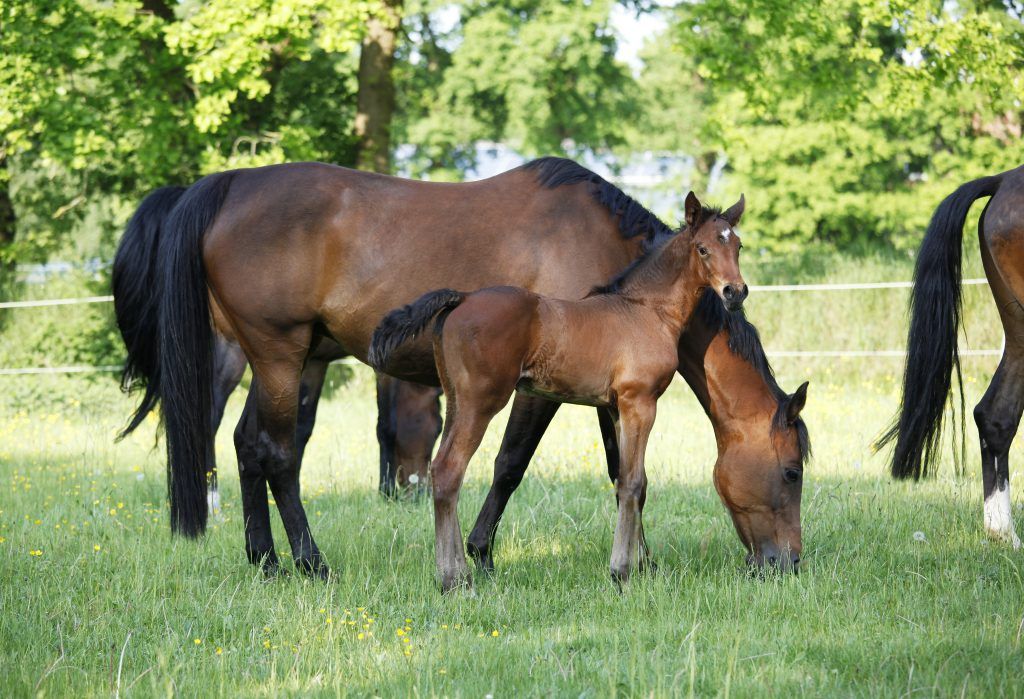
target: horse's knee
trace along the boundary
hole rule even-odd
[[[1018,426],[1011,418],[984,400],[974,409],[974,417],[982,443],[982,447],[996,454],[1005,453],[1010,447]]]

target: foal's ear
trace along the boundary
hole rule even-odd
[[[685,201],[684,208],[685,223],[692,233],[699,219],[702,209],[702,205],[693,191],[689,191]]]
[[[743,214],[745,207],[745,198],[743,194],[741,194],[740,199],[723,214],[724,218],[728,221],[731,226],[735,227],[739,222]]]
[[[806,403],[807,394],[807,390],[809,383],[805,381],[796,391],[795,393],[788,397],[786,407],[786,413],[787,423],[791,425],[795,423]]]

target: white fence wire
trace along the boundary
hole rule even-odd
[[[888,282],[775,285],[749,285],[750,291],[761,293],[809,292],[816,291],[850,291],[884,289],[911,289],[914,282],[906,281]],[[765,351],[770,358],[849,358],[882,357],[902,358],[906,356],[906,350],[769,350]],[[77,366],[0,368],[0,376],[118,372],[121,366]],[[87,297],[0,302],[0,309],[16,309],[113,302],[113,295]],[[1000,356],[1003,349],[962,349],[959,354],[963,356]],[[983,278],[962,279],[962,285],[969,286],[987,284],[987,280]],[[359,360],[348,357],[336,363],[359,366]]]

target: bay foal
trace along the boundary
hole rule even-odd
[[[704,290],[711,286],[732,310],[739,309],[747,292],[738,264],[740,242],[732,227],[742,214],[743,198],[726,214],[702,206],[692,191],[685,203],[686,229],[646,254],[609,285],[597,289],[582,300],[568,301],[545,297],[517,287],[492,287],[468,294],[450,290],[431,291],[412,304],[386,315],[371,340],[369,359],[377,367],[385,366],[390,352],[425,328],[436,315],[434,354],[441,383],[447,397],[447,414],[440,448],[432,464],[437,564],[443,592],[471,582],[457,516],[457,502],[465,471],[490,422],[517,389],[555,401],[611,408],[619,445],[618,516],[611,559],[611,574],[616,581],[625,582],[636,563],[642,528],[640,512],[646,489],[644,452],[655,419],[657,398],[666,390],[678,367],[679,340]]]

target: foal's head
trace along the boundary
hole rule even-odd
[[[739,251],[742,246],[734,229],[743,214],[745,201],[742,195],[737,203],[722,213],[717,210],[704,207],[691,190],[685,201],[685,224],[693,247],[695,272],[721,297],[729,311],[738,310],[749,292],[739,270]]]
[[[756,419],[746,418],[742,430],[727,435],[721,440],[719,457],[714,470],[714,484],[733,521],[736,531],[748,551],[747,563],[760,569],[772,568],[784,571],[795,571],[799,563],[802,546],[800,510],[804,461],[809,449],[806,428],[799,416],[806,402],[807,383],[803,383],[795,393],[778,399],[774,411],[761,411]]]

